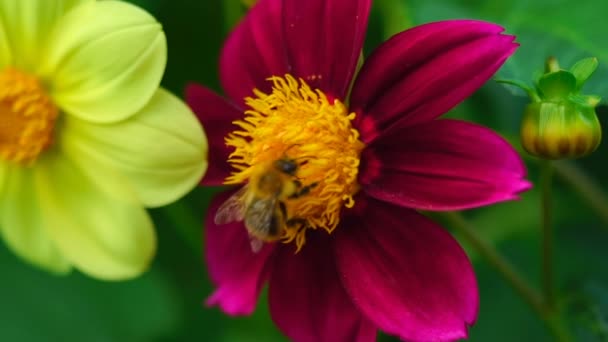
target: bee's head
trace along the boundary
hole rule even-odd
[[[283,158],[276,161],[275,162],[275,167],[281,172],[291,176],[295,175],[295,173],[298,167],[298,165],[294,160],[286,158]]]

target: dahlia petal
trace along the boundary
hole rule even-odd
[[[245,97],[252,96],[254,87],[269,93],[272,84],[267,80],[270,76],[277,75],[281,76],[292,71],[287,59],[282,26],[282,7],[283,1],[277,0],[260,0],[247,14],[242,21],[231,33],[227,39],[221,52],[219,73],[222,86],[227,95],[240,106],[244,106]]]
[[[75,7],[94,0],[37,0],[39,1],[0,1],[0,37],[0,68],[9,64],[2,64],[12,59],[5,59],[12,54],[14,65],[19,68],[32,72],[36,71],[42,55],[43,44],[54,27],[63,15]]]
[[[222,185],[226,177],[230,175],[232,168],[227,161],[231,151],[225,143],[225,139],[230,132],[234,131],[237,127],[232,122],[243,118],[243,111],[209,89],[196,84],[189,84],[186,89],[185,94],[186,101],[204,127],[209,128],[207,133],[209,142],[209,167],[201,182],[202,185],[215,186]]]
[[[518,198],[518,193],[530,188],[530,183],[525,180],[526,171],[522,160],[509,143],[487,128],[467,122],[446,119],[431,121],[403,129],[396,133],[380,137],[364,151],[360,177],[361,186],[367,194],[378,199],[407,207],[426,210],[457,210],[475,207]]]
[[[238,222],[216,226],[214,219],[215,214],[220,205],[235,192],[226,192],[215,197],[212,201],[205,220],[206,247],[205,253],[207,268],[212,281],[218,287],[205,303],[209,306],[218,306],[226,313],[230,315],[247,315],[253,312],[262,287],[268,276],[268,261],[273,253],[274,245],[267,244],[257,253],[252,252],[248,235],[246,229],[242,223]]]
[[[156,238],[151,220],[124,178],[114,170],[88,162],[84,156],[77,156],[65,146],[66,155],[61,154],[49,155],[47,160],[36,167],[39,172],[38,191],[46,230],[64,257],[75,267],[90,276],[105,280],[123,280],[138,276],[147,269],[156,250]]]
[[[408,341],[446,341],[467,337],[467,326],[473,324],[476,319],[478,310],[478,292],[472,266],[464,252],[450,234],[425,217],[410,209],[404,209],[370,199],[366,203],[358,202],[364,214],[345,218],[343,226],[336,231],[335,247],[338,267],[344,286],[361,312],[380,329]]]
[[[66,118],[64,133],[61,137],[67,144],[72,144],[80,153],[96,163],[103,164],[120,172],[127,177],[143,204],[148,207],[155,207],[168,204],[176,200],[192,189],[199,182],[207,167],[207,143],[205,135],[195,117],[186,105],[173,95],[164,89],[159,89],[147,105],[135,115],[126,120],[111,124],[96,124],[76,119],[72,117]]]
[[[269,305],[272,318],[280,329],[293,341],[306,342],[375,341],[376,333],[376,327],[360,314],[343,287],[334,262],[334,252],[328,235],[324,232],[314,232],[307,235],[307,243],[298,253],[289,245],[279,247],[275,256],[269,288]]]
[[[14,166],[0,165],[0,232],[8,247],[16,254],[25,260],[49,271],[62,274],[71,271],[71,265],[61,254],[45,228],[46,221],[41,211],[37,186],[38,179],[35,168],[21,168]]]
[[[96,2],[78,7],[63,17],[49,38],[48,47],[40,71],[43,78],[49,79],[51,96],[63,111],[88,121],[105,123],[119,121],[133,115],[145,105],[154,94],[159,85],[166,62],[166,40],[160,24],[150,15],[143,10],[126,2],[109,0]]]
[[[295,76],[305,79],[313,89],[317,88],[340,99],[345,99],[362,50],[372,0],[340,0],[336,1],[316,0],[289,0],[284,2],[284,28],[288,57]]]
[[[229,96],[240,105],[244,104],[243,98],[252,95],[254,87],[268,93],[272,84],[267,79],[274,75],[282,76],[287,73],[306,79],[310,85],[336,97],[344,98],[350,84],[363,44],[371,2],[367,0],[346,1],[346,0],[328,2],[319,0],[297,1],[260,0],[231,34],[224,45],[220,60],[220,77],[223,88]]]
[[[463,20],[437,22],[419,26],[396,35],[383,44],[371,55],[362,68],[354,84],[351,96],[351,109],[363,113],[357,120],[356,125],[360,131],[364,142],[369,143],[382,132],[389,129],[397,129],[420,122],[431,120],[443,114],[469,96],[489,79],[515,50],[517,46],[513,41],[514,37],[500,34],[503,30],[500,26],[480,21]]]

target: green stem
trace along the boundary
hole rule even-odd
[[[553,309],[555,304],[554,286],[553,281],[554,276],[553,265],[553,246],[554,234],[552,224],[552,183],[553,167],[550,160],[542,160],[541,164],[540,185],[542,193],[541,200],[541,207],[542,213],[541,217],[542,237],[542,285],[545,303],[549,308]]]
[[[557,341],[564,342],[573,341],[571,337],[558,313],[546,306],[540,294],[526,282],[522,276],[517,272],[510,262],[506,259],[497,251],[495,247],[482,238],[466,219],[459,212],[448,212],[439,214],[438,215],[444,218],[453,228],[457,230],[464,239],[492,266],[500,273],[509,284],[531,307],[545,323]]]
[[[568,161],[560,161],[554,163],[555,174],[572,187],[578,194],[596,213],[603,221],[608,228],[608,196],[601,190],[601,186],[593,179],[589,176],[579,167],[575,163]]]
[[[441,214],[442,217],[446,218],[452,228],[456,229],[461,235],[471,246],[478,253],[506,279],[509,283],[537,313],[544,315],[546,310],[543,303],[542,298],[536,290],[528,285],[524,279],[520,276],[508,260],[505,259],[495,248],[495,247],[482,238],[464,217],[459,212],[450,212]]]

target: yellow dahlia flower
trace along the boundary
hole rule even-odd
[[[166,62],[166,40],[160,24],[146,12],[125,2],[84,0],[0,0],[0,233],[10,249],[29,262],[57,273],[64,273],[75,268],[93,277],[115,280],[137,276],[147,268],[155,252],[156,240],[152,222],[144,208],[164,205],[175,200],[194,187],[206,169],[207,143],[204,133],[189,109],[179,100],[159,86]]]

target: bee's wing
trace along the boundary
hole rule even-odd
[[[277,199],[273,197],[274,198],[258,199],[253,200],[247,209],[247,213],[245,216],[245,224],[247,228],[257,236],[265,236],[269,235],[274,219],[277,203]]]
[[[230,197],[220,206],[216,212],[214,219],[215,224],[219,225],[237,221],[243,221],[245,215],[246,209],[247,204],[245,200],[245,196],[247,192],[247,186],[243,186],[240,190],[235,193]]]
[[[253,253],[259,253],[262,248],[264,244],[264,241],[250,234],[249,236],[250,240],[250,245]]]

